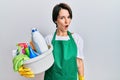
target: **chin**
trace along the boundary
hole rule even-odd
[[[62,31],[66,32],[69,31],[67,30],[69,29],[65,30]]]

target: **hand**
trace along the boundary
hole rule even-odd
[[[79,76],[79,80],[85,80],[84,77],[84,76],[77,75]]]
[[[21,66],[18,71],[20,75],[28,78],[32,78],[35,77],[34,73],[32,72],[30,68],[27,68],[23,66]]]

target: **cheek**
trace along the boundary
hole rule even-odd
[[[57,25],[64,25],[64,21],[57,21]]]
[[[69,25],[71,22],[71,18],[69,21]]]

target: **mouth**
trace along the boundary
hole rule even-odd
[[[66,25],[65,28],[68,28],[68,25]]]

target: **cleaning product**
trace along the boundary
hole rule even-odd
[[[29,44],[28,46],[30,54],[29,57],[32,58],[37,57],[39,54],[34,51]]]
[[[32,41],[29,42],[29,43],[32,49],[36,52],[36,50]]]
[[[30,59],[27,55],[21,54],[19,54],[13,58],[13,67],[14,71],[18,71],[18,69],[21,68],[19,67],[23,65],[24,61]]]
[[[26,43],[19,43],[17,44],[18,48],[18,52],[21,53],[26,54],[29,58],[30,55],[28,47],[28,44]]]
[[[35,77],[35,75],[31,69],[27,67],[21,66],[18,71],[20,75],[26,77],[27,78],[31,78]]]
[[[37,52],[38,53],[40,54],[43,53],[43,52],[48,50],[48,48],[44,38],[39,31],[35,28],[33,28],[32,31],[31,35],[32,33],[32,41]]]

